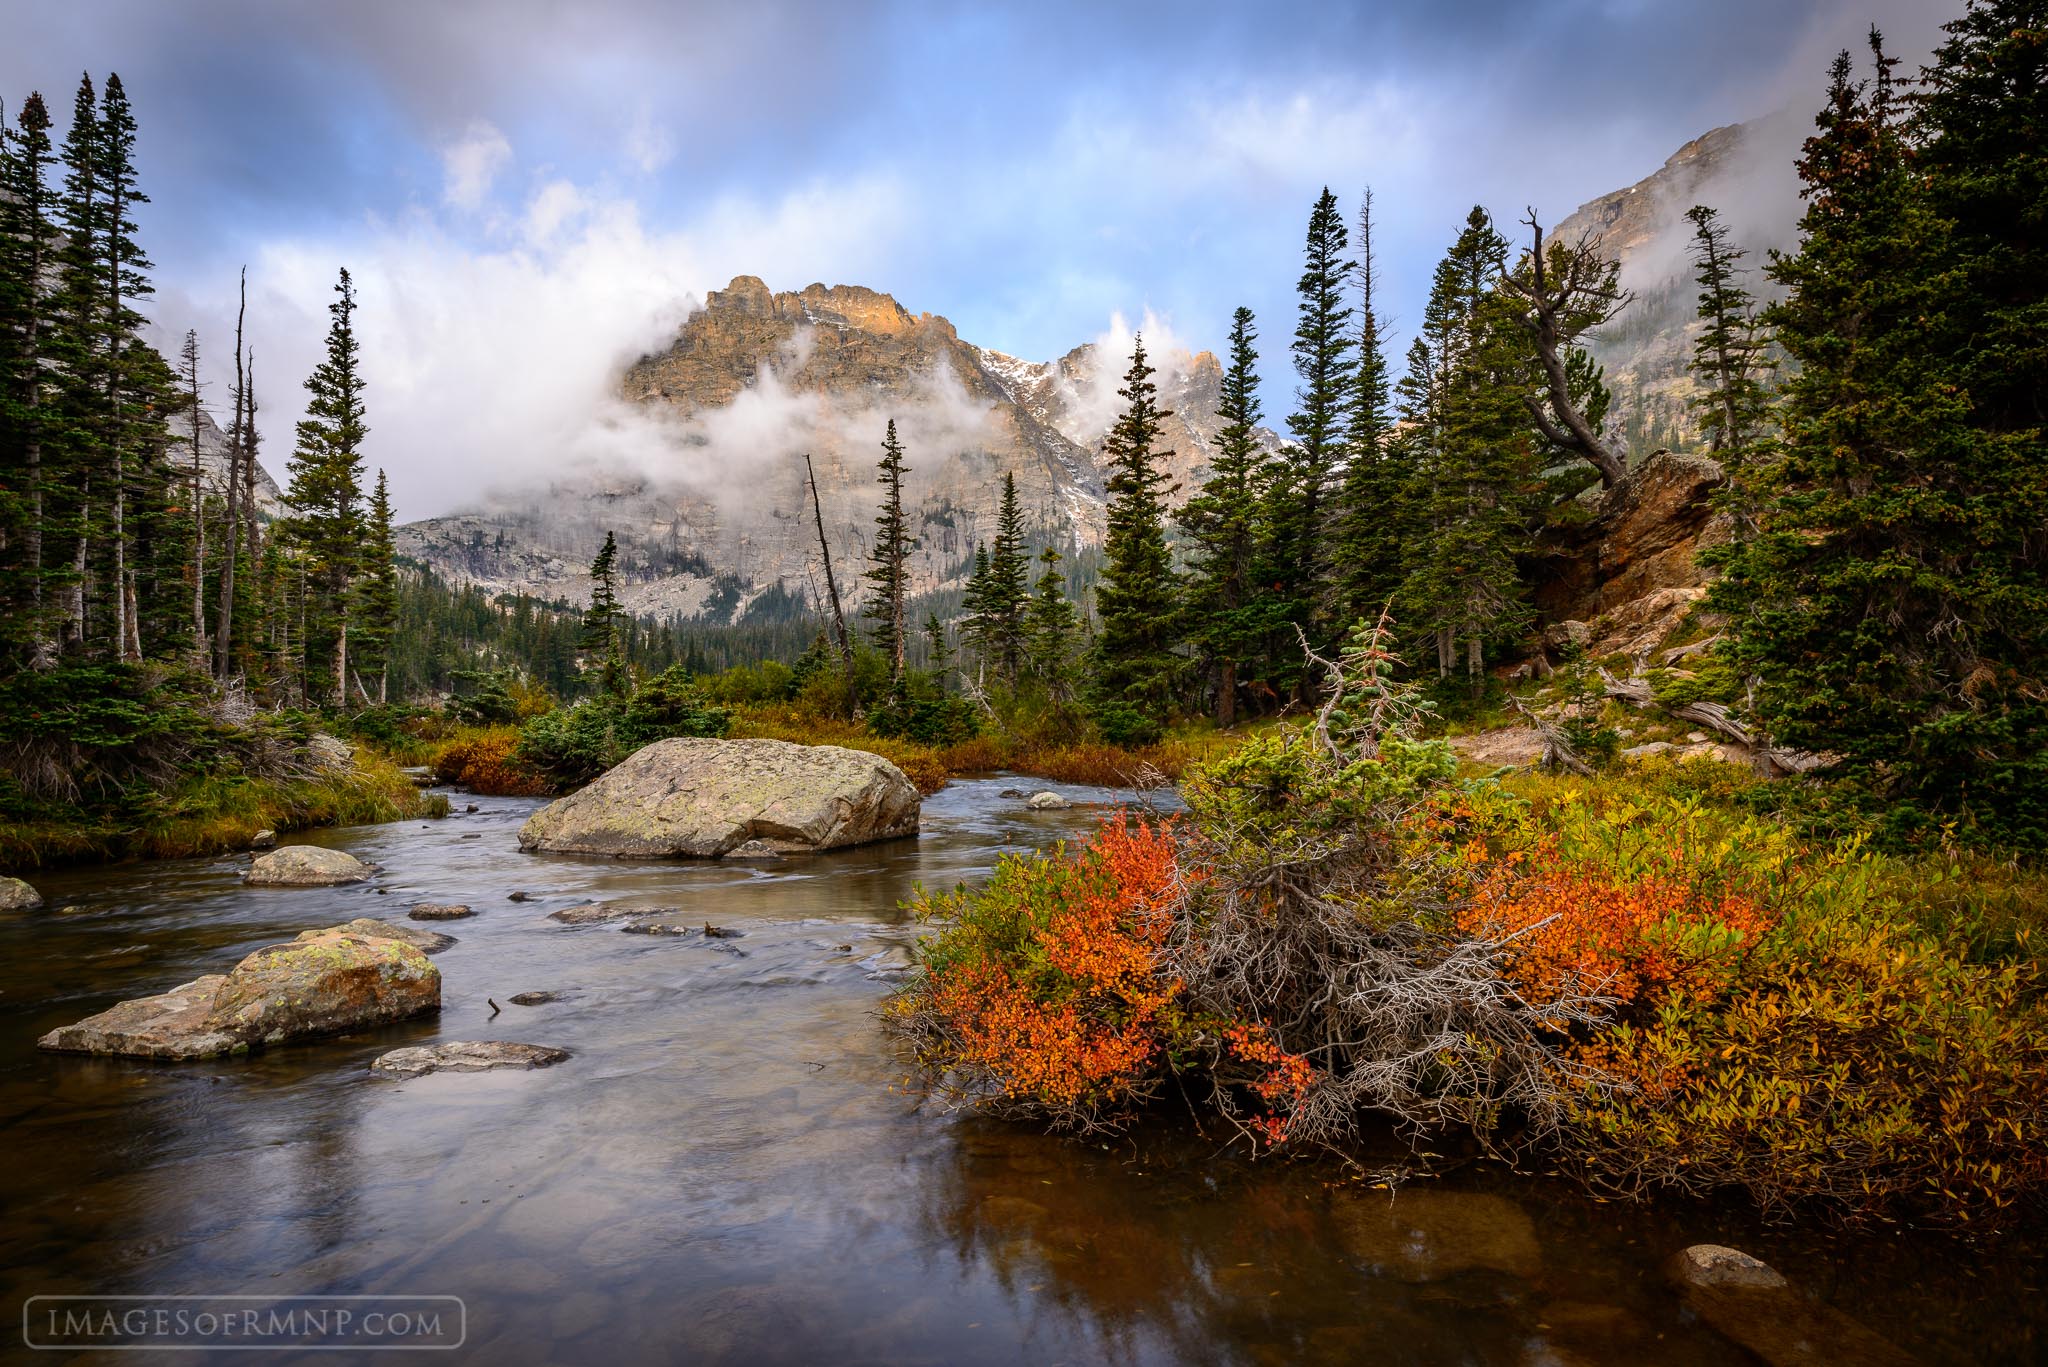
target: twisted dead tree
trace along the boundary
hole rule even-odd
[[[1522,221],[1532,229],[1532,247],[1524,264],[1515,271],[1502,271],[1498,282],[1503,295],[1517,305],[1514,316],[1533,344],[1545,381],[1545,396],[1523,396],[1537,427],[1550,442],[1583,458],[1596,469],[1605,488],[1611,490],[1625,486],[1629,478],[1625,453],[1599,436],[1571,393],[1567,359],[1582,336],[1616,317],[1634,298],[1618,284],[1619,264],[1599,252],[1600,237],[1588,230],[1571,243],[1547,240],[1533,207]]]

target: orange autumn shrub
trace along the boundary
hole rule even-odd
[[[1507,941],[1507,971],[1528,993],[1543,997],[1574,990],[1614,999],[1621,1004],[1655,1003],[1672,990],[1707,999],[1725,990],[1735,971],[1739,953],[1769,929],[1773,918],[1756,900],[1738,891],[1705,889],[1675,872],[1649,871],[1632,879],[1562,857],[1555,837],[1547,837],[1494,863],[1455,916],[1463,932]]]
[[[434,762],[435,776],[441,782],[459,784],[478,794],[497,796],[547,796],[555,790],[551,782],[518,760],[513,752],[521,737],[517,730],[506,728],[459,739],[444,747]]]
[[[1149,1095],[1177,1022],[1181,983],[1159,973],[1157,963],[1184,882],[1170,828],[1120,816],[1108,820],[1075,857],[1005,858],[984,890],[920,899],[920,917],[951,924],[925,948],[925,974],[891,1004],[891,1019],[914,1043],[922,1070],[960,1100],[1044,1116],[1059,1124],[1086,1127],[1125,1111]]]

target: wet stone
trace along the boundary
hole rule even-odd
[[[531,1007],[551,1003],[560,999],[560,994],[552,991],[528,991],[511,995],[508,999],[514,1005]]]
[[[1717,1245],[1694,1245],[1679,1252],[1665,1265],[1666,1276],[1680,1291],[1688,1307],[1704,1322],[1773,1367],[1904,1367],[1917,1359],[1843,1313],[1809,1299],[1767,1264],[1735,1249]]]
[[[434,1045],[411,1046],[390,1051],[378,1057],[370,1066],[375,1071],[399,1077],[415,1077],[434,1072],[474,1072],[504,1069],[531,1069],[548,1067],[570,1058],[568,1051],[554,1047],[507,1041],[453,1041]]]
[[[457,943],[456,938],[442,933],[368,917],[355,919],[340,925],[303,932],[295,939],[305,941],[332,934],[349,934],[375,939],[394,940],[430,955],[438,953]]]
[[[32,910],[42,906],[43,898],[31,885],[21,879],[10,877],[0,877],[0,911]]]
[[[371,866],[342,851],[316,846],[290,846],[259,855],[244,876],[244,881],[253,886],[275,886],[296,887],[329,886],[366,881],[373,871]]]
[[[622,908],[610,907],[600,903],[589,903],[558,910],[549,914],[548,919],[571,925],[594,924],[623,918],[631,913]]]
[[[475,914],[469,906],[462,904],[449,904],[421,903],[413,906],[408,913],[409,919],[421,921],[438,921],[468,918]]]

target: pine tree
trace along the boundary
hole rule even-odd
[[[1953,26],[1924,81],[1925,96],[1909,124],[1879,35],[1872,31],[1873,77],[1859,83],[1846,52],[1832,66],[1828,99],[1798,163],[1807,201],[1798,253],[1773,258],[1769,274],[1789,293],[1765,318],[1798,368],[1783,390],[1782,449],[1761,531],[1731,555],[1712,601],[1735,618],[1734,661],[1754,678],[1755,709],[1777,743],[1841,755],[1840,772],[1872,792],[1896,832],[1941,816],[1961,819],[1966,835],[2048,847],[2048,466],[2039,399],[2047,273],[2040,243],[2012,229],[2040,204],[2047,128],[2038,4],[1976,2]]]
[[[976,651],[979,665],[985,668],[989,655],[989,589],[991,564],[986,543],[977,541],[974,562],[965,586],[962,605],[962,640]]]
[[[1388,328],[1379,311],[1376,293],[1377,261],[1373,245],[1372,194],[1368,187],[1362,198],[1357,235],[1358,332],[1357,361],[1348,410],[1346,458],[1335,559],[1334,592],[1341,626],[1376,621],[1398,589],[1406,571],[1404,506],[1411,482],[1410,472],[1402,465],[1394,439],[1393,384],[1385,352]]]
[[[92,633],[87,587],[90,562],[101,531],[99,513],[107,498],[106,462],[111,456],[100,398],[108,367],[99,319],[102,298],[97,252],[103,213],[99,201],[98,96],[89,75],[82,75],[61,155],[65,171],[59,206],[58,290],[52,301],[51,370],[59,412],[45,430],[56,440],[43,452],[55,478],[46,481],[51,495],[46,502],[46,530],[60,537],[66,562],[51,569],[50,581],[61,597],[60,646],[66,654],[82,654]]]
[[[1345,453],[1347,408],[1356,367],[1350,308],[1345,300],[1353,265],[1346,257],[1348,233],[1335,196],[1325,187],[1310,214],[1303,272],[1298,282],[1299,315],[1291,352],[1301,385],[1296,394],[1298,408],[1286,423],[1294,439],[1270,494],[1270,559],[1278,576],[1279,612],[1284,621],[1307,632],[1311,641],[1321,641],[1329,629],[1326,597],[1328,503],[1333,477]],[[1305,669],[1299,679],[1304,693],[1312,684]]]
[[[358,657],[364,669],[375,671],[378,704],[388,701],[391,659],[398,622],[399,600],[396,554],[392,526],[392,514],[385,473],[380,467],[369,503],[369,515],[362,562],[362,581],[359,592],[360,626]]]
[[[95,264],[100,294],[98,327],[105,356],[103,387],[103,436],[112,504],[111,547],[118,657],[132,661],[143,658],[142,617],[165,606],[162,580],[149,585],[151,602],[144,603],[143,565],[163,558],[179,529],[165,515],[172,473],[166,459],[170,447],[162,418],[170,376],[160,357],[138,335],[145,320],[130,304],[154,293],[146,273],[151,265],[136,242],[135,206],[149,201],[138,187],[134,155],[137,126],[119,76],[108,75],[93,139],[99,200]],[[146,557],[131,555],[145,537],[153,542]],[[140,526],[130,527],[131,506]]]
[[[1774,366],[1767,356],[1768,340],[1756,317],[1751,294],[1739,281],[1738,273],[1745,251],[1733,245],[1714,208],[1699,204],[1685,215],[1694,227],[1692,250],[1699,287],[1698,316],[1704,327],[1695,343],[1691,368],[1699,392],[1689,400],[1710,453],[1720,460],[1727,475],[1728,504],[1742,536],[1756,531],[1758,471],[1754,468],[1764,456],[1763,444],[1772,401],[1764,378]]]
[[[1166,413],[1158,409],[1151,368],[1139,335],[1120,395],[1128,405],[1112,428],[1103,448],[1112,470],[1106,482],[1109,498],[1102,576],[1095,594],[1100,627],[1092,657],[1091,698],[1099,725],[1113,742],[1141,742],[1156,738],[1169,711],[1182,660],[1174,652],[1178,596],[1164,524],[1164,488],[1170,483],[1157,464],[1168,452],[1154,450]]]
[[[924,629],[927,655],[926,669],[936,682],[940,693],[950,692],[950,677],[954,656],[948,641],[947,628],[934,610],[929,613]]]
[[[877,639],[890,663],[892,688],[900,689],[904,680],[907,635],[908,561],[915,542],[909,535],[902,500],[903,477],[907,469],[893,418],[889,420],[882,447],[885,454],[877,466],[884,495],[876,520],[876,537],[865,576],[871,588],[863,614],[877,625]]]
[[[1209,479],[1180,511],[1179,519],[1191,552],[1186,596],[1189,636],[1216,666],[1216,724],[1227,729],[1235,722],[1235,697],[1241,667],[1256,658],[1274,627],[1271,597],[1260,592],[1256,578],[1264,506],[1273,479],[1272,458],[1258,438],[1259,406],[1255,323],[1251,310],[1241,307],[1234,313],[1218,415],[1222,420]]]
[[[359,349],[352,322],[356,301],[349,271],[342,269],[335,287],[325,357],[305,383],[309,398],[306,417],[298,423],[286,502],[292,513],[290,532],[294,550],[303,558],[309,596],[305,603],[306,631],[299,644],[306,653],[304,676],[308,681],[318,672],[333,678],[336,704],[347,700],[349,631],[353,614],[352,587],[361,568],[363,443],[367,434]]]
[[[1027,610],[1025,624],[1026,672],[1056,705],[1072,701],[1072,666],[1080,635],[1076,610],[1065,592],[1065,576],[1059,568],[1061,557],[1056,549],[1048,546],[1041,551],[1038,559],[1044,567]]]
[[[21,472],[20,500],[9,508],[5,556],[7,580],[0,608],[0,629],[10,665],[17,659],[35,669],[49,669],[55,657],[47,604],[50,572],[45,553],[45,526],[52,502],[46,503],[46,448],[52,436],[46,379],[51,352],[49,274],[57,249],[54,192],[47,177],[56,160],[49,134],[51,122],[40,93],[30,93],[17,118],[18,132],[0,127],[0,465]]]
[[[609,696],[622,697],[627,693],[627,674],[621,628],[623,615],[619,605],[616,574],[617,548],[615,534],[608,531],[604,544],[592,562],[589,573],[592,581],[591,600],[584,614],[579,647],[587,659],[597,660],[602,691]]]
[[[1523,542],[1528,501],[1536,474],[1535,452],[1520,402],[1525,364],[1507,303],[1493,288],[1505,265],[1507,246],[1483,208],[1475,207],[1453,247],[1439,267],[1403,391],[1409,410],[1419,525],[1397,608],[1402,622],[1429,635],[1435,646],[1440,678],[1451,675],[1462,642],[1467,676],[1478,686],[1488,638],[1517,630],[1528,618],[1514,555]]]
[[[988,657],[1005,683],[1015,686],[1022,669],[1026,644],[1024,621],[1030,590],[1023,518],[1017,494],[1014,473],[1006,473],[997,521],[997,531],[978,607],[985,624],[983,634]]]

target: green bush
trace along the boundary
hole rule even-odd
[[[966,699],[949,695],[915,696],[906,693],[891,698],[869,715],[869,729],[874,735],[885,738],[902,738],[933,746],[948,746],[971,740],[980,733],[980,713]]]
[[[562,788],[587,783],[637,750],[657,740],[676,736],[723,736],[729,728],[729,713],[704,701],[681,666],[675,666],[645,683],[628,701],[605,695],[532,718],[523,728],[512,757]]]

